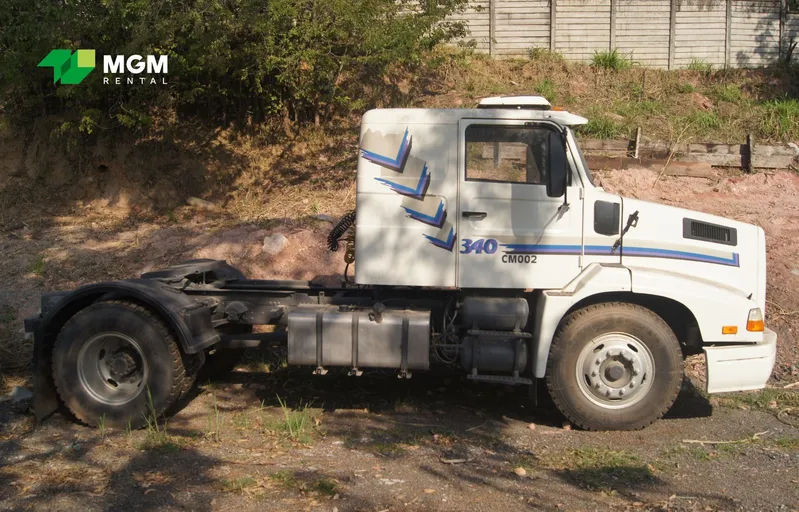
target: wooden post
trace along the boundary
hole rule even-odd
[[[679,8],[679,0],[671,0],[670,17],[669,47],[668,62],[668,70],[674,69],[675,65],[675,50],[676,28],[677,13]]]
[[[732,20],[732,0],[726,0],[726,20],[725,43],[725,68],[729,68],[731,65],[731,42]]]
[[[754,173],[754,139],[752,135],[748,133],[745,153],[742,157],[742,166],[749,174]]]
[[[618,0],[611,0],[610,7],[610,27],[609,50],[613,51],[616,46],[616,25],[617,3]]]
[[[496,24],[495,0],[489,0],[489,55],[492,56],[495,54]]]
[[[555,52],[556,50],[556,22],[557,0],[550,0],[550,51]]]

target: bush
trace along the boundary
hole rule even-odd
[[[597,68],[613,71],[620,71],[628,69],[632,67],[632,60],[626,58],[615,49],[610,51],[595,52],[592,61],[592,65]]]
[[[407,0],[274,0],[267,2],[260,0],[74,0],[67,2],[8,0],[0,13],[0,54],[0,106],[16,123],[45,115],[56,115],[62,131],[88,133],[98,129],[146,127],[167,110],[220,122],[258,123],[272,118],[292,122],[324,121],[332,115],[366,107],[370,96],[379,98],[378,88],[391,81],[385,79],[393,68],[419,66],[425,53],[439,43],[465,36],[465,25],[447,20],[449,15],[463,9],[467,0],[442,0],[418,3]],[[79,85],[53,85],[51,74],[35,66],[52,48],[96,49],[99,68],[102,54],[165,54],[169,56],[169,86],[102,85],[102,70],[96,70]]]

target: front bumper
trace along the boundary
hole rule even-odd
[[[777,336],[775,332],[765,328],[764,337],[762,343],[750,344],[710,346],[704,348],[707,368],[707,393],[713,393],[761,389],[765,387],[775,364]]]

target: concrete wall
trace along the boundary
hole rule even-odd
[[[498,56],[527,56],[531,48],[537,47],[555,50],[571,60],[589,61],[595,52],[616,49],[642,65],[663,68],[688,67],[694,59],[718,67],[756,67],[775,63],[793,36],[799,41],[799,12],[790,12],[785,0],[475,0],[468,11],[454,18],[466,21],[479,50]]]

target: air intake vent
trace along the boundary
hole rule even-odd
[[[688,218],[683,218],[683,238],[700,240],[727,245],[737,246],[737,229],[723,226],[700,221]]]

